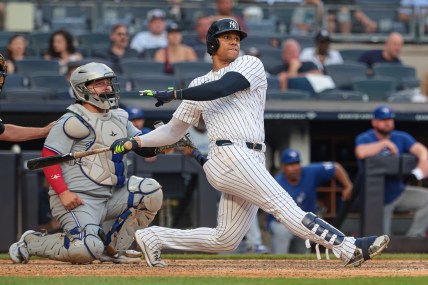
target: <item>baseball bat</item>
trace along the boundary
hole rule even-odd
[[[88,156],[96,154],[110,151],[110,147],[102,147],[104,148],[93,149],[85,151],[80,151],[59,155],[54,156],[42,157],[31,159],[27,161],[27,168],[31,170],[42,168],[53,165],[69,161]],[[125,149],[129,150],[127,146],[125,144]],[[132,149],[132,143],[131,146]]]

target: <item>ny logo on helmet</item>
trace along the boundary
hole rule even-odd
[[[235,29],[239,29],[239,25],[236,23],[238,22],[232,21],[229,22],[230,28]]]

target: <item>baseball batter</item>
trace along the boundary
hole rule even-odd
[[[52,214],[59,222],[65,232],[51,235],[32,231],[24,232],[19,241],[11,245],[9,252],[11,260],[15,263],[27,263],[32,255],[80,264],[85,264],[94,260],[109,261],[120,263],[141,262],[141,253],[127,250],[133,241],[135,230],[145,227],[153,220],[162,203],[163,196],[161,186],[154,179],[132,176],[126,179],[126,155],[107,152],[48,167],[43,170],[51,187],[49,192]],[[42,157],[109,146],[117,137],[141,135],[140,131],[129,122],[127,112],[118,108],[118,92],[115,73],[107,66],[100,63],[89,63],[79,67],[72,73],[70,81],[77,102],[67,108],[67,112],[59,119],[51,130],[45,142]],[[104,220],[117,219],[108,233],[104,233],[100,225]],[[135,153],[145,155],[140,148]]]
[[[182,230],[153,226],[136,232],[135,237],[145,256],[148,265],[160,267],[167,266],[160,256],[162,248],[168,248],[188,251],[219,252],[231,251],[237,247],[247,231],[259,207],[273,216],[298,236],[329,248],[347,265],[359,266],[366,260],[380,253],[388,244],[390,237],[386,236],[355,239],[344,234],[312,213],[302,211],[269,173],[265,167],[264,116],[267,82],[263,64],[258,58],[250,56],[239,57],[240,43],[247,35],[240,28],[235,20],[226,18],[214,22],[207,33],[207,52],[212,55],[213,69],[208,73],[192,81],[189,88],[178,90],[158,91],[144,90],[141,95],[154,96],[158,101],[157,107],[174,99],[184,100],[175,112],[172,119],[165,125],[136,139],[141,146],[155,146],[172,143],[185,134],[190,125],[197,125],[201,115],[206,124],[210,141],[208,160],[203,167],[210,184],[222,193],[218,211],[218,224],[216,228],[200,228],[189,230]],[[114,142],[114,146],[124,145],[126,138],[118,142]]]

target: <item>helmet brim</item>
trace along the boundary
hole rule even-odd
[[[234,29],[230,28],[232,29],[225,29],[220,31],[215,34],[216,38],[217,37],[222,34],[233,31],[233,32],[237,32],[240,36],[240,39],[241,41],[247,37],[247,33],[244,32],[239,30]]]

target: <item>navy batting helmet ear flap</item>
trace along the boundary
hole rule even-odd
[[[206,40],[207,49],[207,53],[211,55],[218,50],[220,44],[217,38],[217,36],[225,32],[234,31],[238,32],[240,36],[240,41],[247,37],[247,34],[241,30],[239,25],[234,19],[228,18],[224,18],[214,22],[210,27],[207,33]]]

